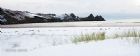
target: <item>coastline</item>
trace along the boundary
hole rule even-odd
[[[83,21],[85,22],[82,21],[80,22],[62,22],[48,23],[33,23],[23,24],[19,24],[5,25],[0,25],[0,28],[35,28],[48,27],[140,27],[140,23],[138,22],[115,22],[101,21],[85,21],[87,22]]]

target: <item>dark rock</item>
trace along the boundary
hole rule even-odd
[[[63,19],[55,16],[57,15],[55,14],[48,14],[36,13],[38,14],[27,12],[29,11],[15,11],[7,9],[4,9],[0,7],[0,24],[4,25],[7,24],[16,24],[31,23],[37,23],[52,22],[66,22],[81,21],[105,21],[105,20],[102,16],[98,16],[98,14],[95,18],[93,15],[94,14],[91,14],[87,17],[80,18],[73,13],[69,14],[64,14],[64,18]],[[35,15],[32,15],[33,14]]]

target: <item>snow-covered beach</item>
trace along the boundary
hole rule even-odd
[[[140,56],[140,0],[0,0],[0,56]]]
[[[29,28],[1,28],[0,31],[0,56],[139,56],[140,54],[140,38],[139,36],[137,40],[134,39],[132,39],[136,37],[126,37],[125,39],[119,38],[114,39],[112,36],[112,34],[119,33],[117,34],[121,34],[122,32],[134,30],[139,32],[140,31],[140,27],[133,27],[128,26],[130,27],[53,27]],[[80,42],[76,44],[71,41],[75,36],[78,36],[82,34],[89,34],[95,32],[93,33],[100,32],[105,32],[105,34],[106,38],[104,40],[94,41],[95,40],[88,42]],[[107,37],[111,37],[112,38],[107,38]]]

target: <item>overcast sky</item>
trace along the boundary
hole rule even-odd
[[[98,15],[96,14],[102,15],[107,18],[114,18],[112,17],[117,18],[121,17],[124,18],[140,18],[140,0],[0,0],[0,5],[1,7],[10,9],[14,10],[18,10],[27,11],[35,13],[54,13],[58,14],[69,13],[74,13],[81,16],[86,16],[90,13],[92,13],[96,15]]]

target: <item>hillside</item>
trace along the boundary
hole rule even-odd
[[[64,14],[60,16],[58,16],[55,14],[49,14],[37,13],[33,13],[26,11],[16,11],[8,9],[5,9],[0,7],[0,24],[4,25],[11,24],[16,24],[31,23],[39,23],[54,22],[66,22],[81,21],[105,21],[105,20],[102,16],[98,16],[97,14],[97,16],[93,16],[93,14],[88,15],[90,16],[85,17],[81,17],[77,16],[73,13],[68,14]]]

